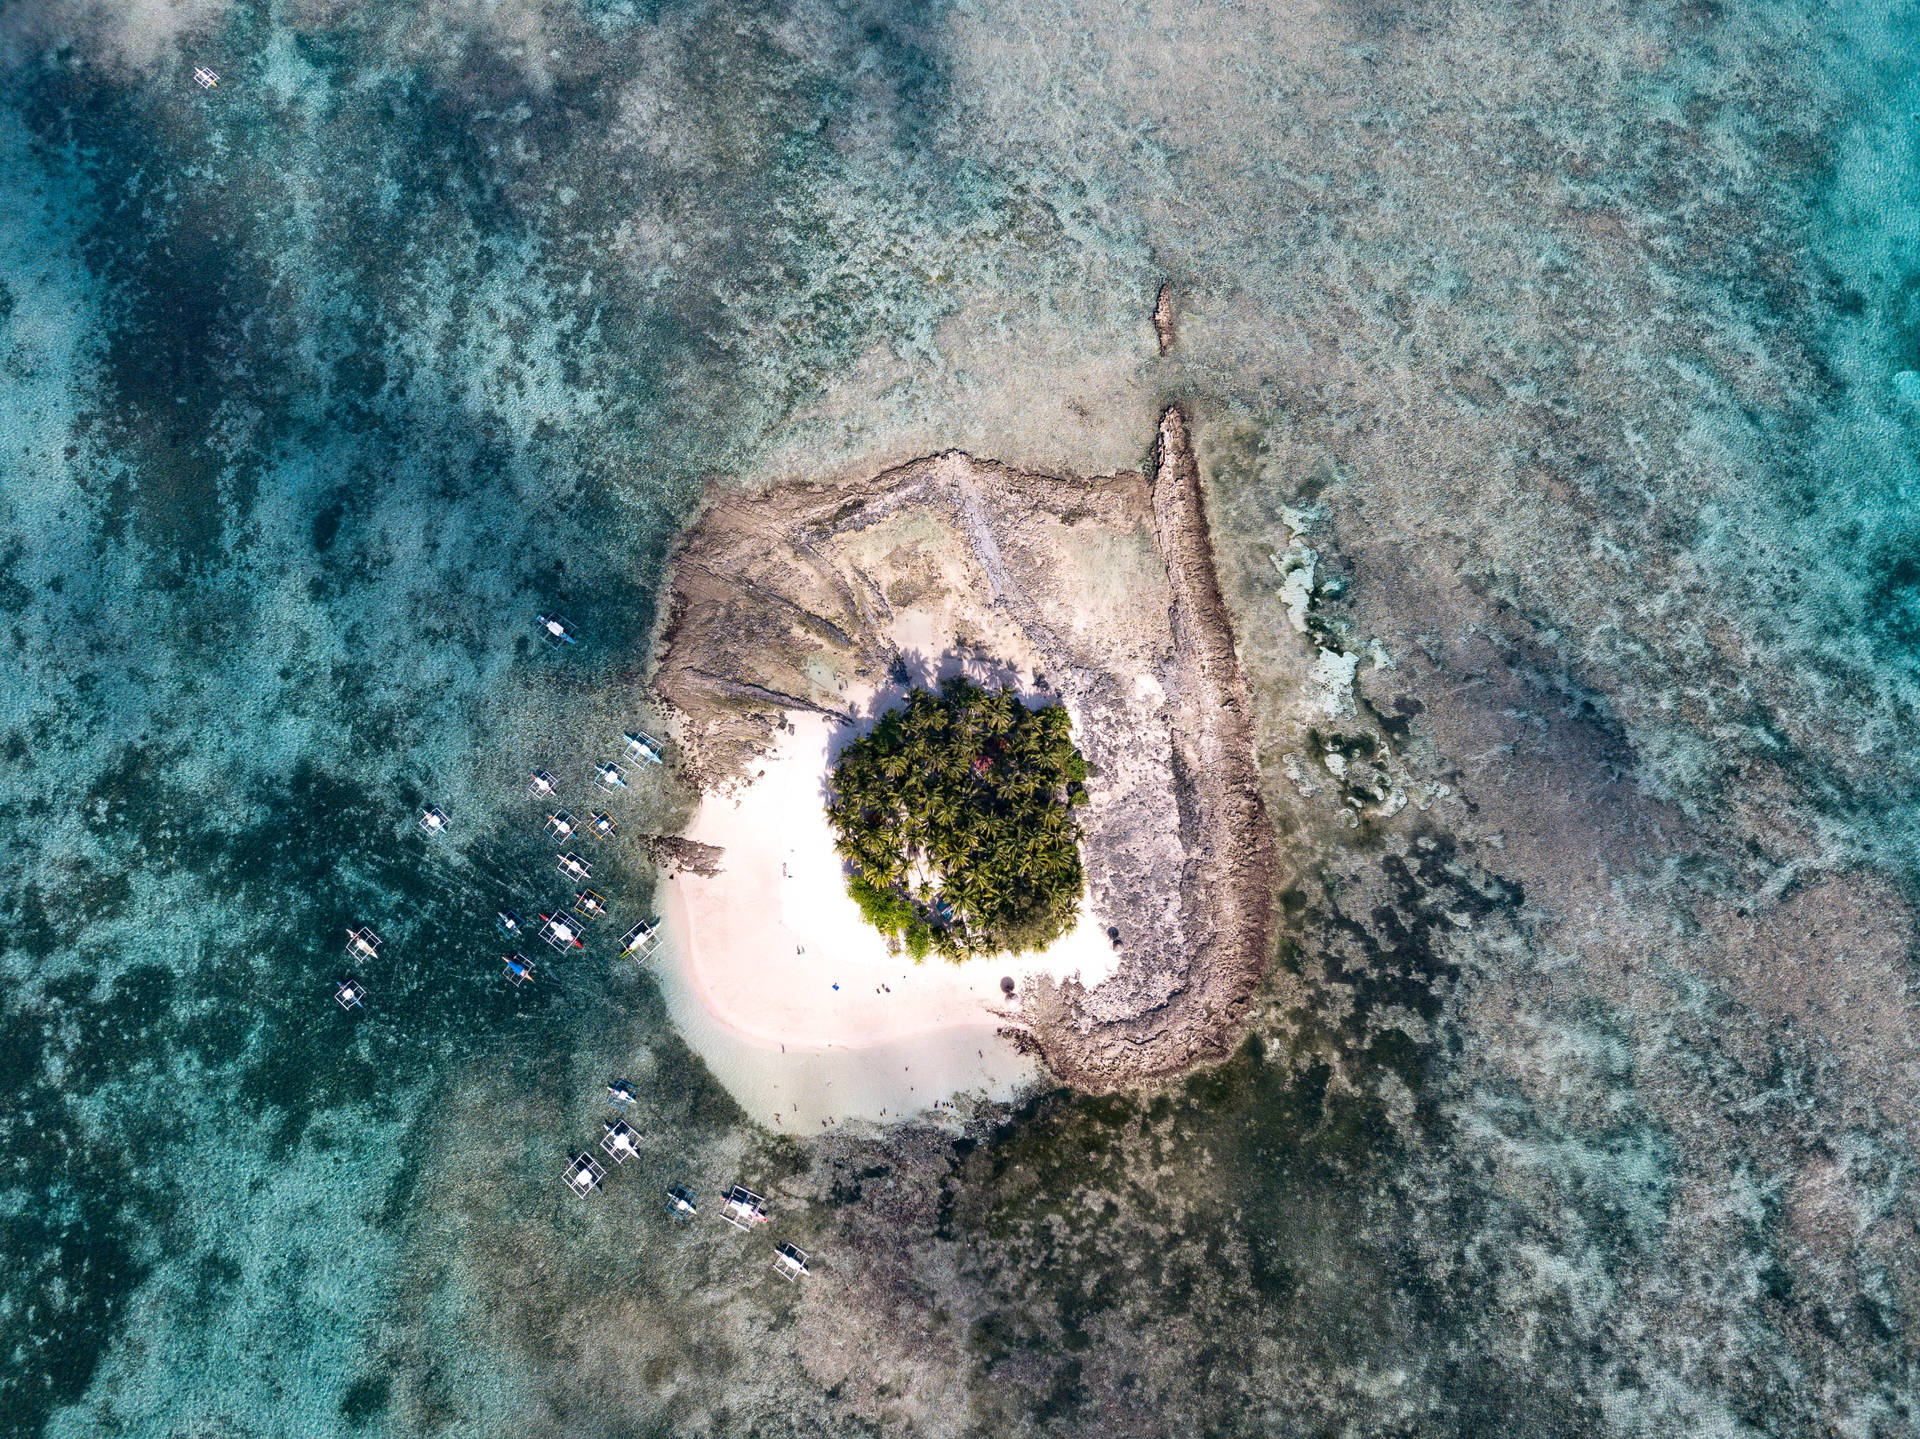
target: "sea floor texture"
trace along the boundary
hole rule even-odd
[[[0,1437],[556,1436],[1906,1435],[1920,1423],[1920,1028],[1913,907],[1920,894],[1920,12],[1910,3],[1346,0],[1180,5],[1091,1],[15,0],[0,6],[0,1036]],[[1191,408],[1286,865],[1279,958],[1233,1061],[1159,1089],[1092,1099],[1055,1091],[939,1126],[794,1138],[752,1126],[676,1035],[648,970],[613,956],[618,927],[650,910],[655,874],[632,837],[680,824],[689,800],[669,764],[603,804],[589,773],[633,726],[669,550],[708,486],[864,471],[943,449],[1081,475],[1143,465],[1162,406]],[[524,783],[540,765],[576,814],[610,808],[628,837],[585,850],[615,914],[570,958],[527,940],[535,982],[503,982],[496,910],[536,917],[570,893]],[[583,1203],[559,1182],[568,1154],[599,1139],[609,1077],[631,1078],[642,1153]],[[735,1179],[769,1195],[774,1224],[742,1236],[712,1216]],[[676,1225],[662,1197],[678,1181],[701,1192],[700,1222]],[[778,1239],[814,1255],[797,1285],[772,1273]],[[581,642],[543,645],[532,618],[558,610]],[[1151,314],[1167,282],[1177,339],[1161,356]],[[371,962],[342,951],[359,924],[384,940]],[[357,1012],[333,1001],[349,971],[369,990]]]

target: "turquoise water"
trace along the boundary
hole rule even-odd
[[[139,4],[0,9],[0,601],[13,676],[0,693],[0,1094],[0,1434],[21,1435],[1028,1433],[1897,1433],[1912,1425],[1911,922],[1914,869],[1916,275],[1911,7],[1135,7],[1094,4]],[[504,985],[490,919],[563,896],[523,776],[541,764],[574,786],[632,724],[667,551],[707,484],[872,465],[943,447],[1082,472],[1141,462],[1164,398],[1194,403],[1258,704],[1283,712],[1299,660],[1269,560],[1308,515],[1334,631],[1395,655],[1378,702],[1471,802],[1352,840],[1262,756],[1295,861],[1285,953],[1251,1047],[1228,1068],[1156,1097],[1047,1099],[956,1147],[934,1135],[800,1147],[756,1132],[677,1042],[649,979],[597,953]],[[803,1291],[767,1284],[752,1251],[674,1229],[643,1193],[757,1176],[822,1262]],[[650,1150],[605,1204],[577,1206],[555,1180],[616,1072],[636,1080]],[[369,922],[385,937],[363,1015],[333,1005],[345,928]],[[617,806],[630,832],[671,824],[685,798],[649,772]],[[619,910],[645,908],[652,874],[629,844],[594,876]],[[1148,316],[1163,278],[1179,295],[1181,343],[1159,360]],[[537,643],[531,616],[558,605],[584,636],[565,654]],[[427,803],[453,819],[434,841],[413,825]]]

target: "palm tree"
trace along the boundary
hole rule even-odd
[[[831,778],[827,814],[863,909],[876,925],[917,955],[929,949],[956,958],[1021,944],[1045,943],[1070,924],[1084,880],[1078,856],[1079,827],[1073,809],[1084,797],[1085,763],[1072,747],[1070,721],[1062,708],[1028,710],[1012,695],[955,678],[934,694],[920,689],[843,753]]]

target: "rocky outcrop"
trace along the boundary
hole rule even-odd
[[[641,837],[641,844],[653,864],[664,873],[683,873],[707,877],[717,876],[724,869],[724,851],[713,845],[702,843],[681,835],[648,834]]]
[[[1179,885],[1182,940],[1193,953],[1178,987],[1168,991],[1128,965],[1099,989],[1104,1022],[1086,1022],[1096,1007],[1072,988],[1038,997],[1033,1032],[1049,1065],[1062,1077],[1088,1088],[1110,1084],[1142,1069],[1160,1073],[1224,1054],[1270,954],[1274,865],[1273,832],[1258,791],[1245,690],[1226,606],[1217,580],[1198,469],[1181,409],[1172,406],[1163,415],[1155,456],[1152,502],[1156,542],[1167,574],[1172,650],[1161,681],[1165,690],[1179,841],[1186,858]]]

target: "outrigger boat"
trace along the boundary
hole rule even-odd
[[[565,952],[570,949],[584,948],[583,933],[578,921],[564,914],[548,915],[542,913],[543,926],[540,932],[543,939],[558,951]]]
[[[777,1247],[775,1265],[776,1271],[782,1279],[790,1283],[808,1272],[808,1254],[790,1242],[784,1242]]]
[[[616,1164],[624,1164],[627,1160],[639,1156],[638,1135],[624,1120],[615,1120],[606,1124],[600,1147]]]
[[[754,1225],[769,1222],[763,1197],[741,1185],[735,1184],[728,1192],[723,1205],[722,1216],[726,1222],[743,1231],[751,1229]]]
[[[563,1176],[569,1188],[579,1197],[586,1197],[598,1189],[606,1173],[605,1169],[589,1154],[581,1152],[572,1156]]]

